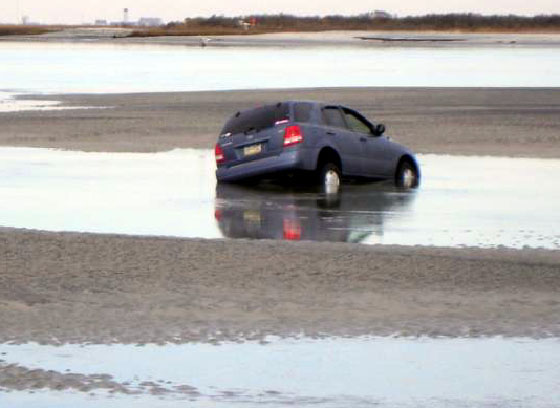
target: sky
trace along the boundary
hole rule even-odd
[[[181,0],[8,0],[1,0],[0,23],[13,23],[20,22],[22,16],[28,16],[30,21],[44,23],[78,24],[92,22],[97,19],[105,19],[111,21],[122,21],[123,8],[128,7],[130,11],[130,20],[134,21],[142,17],[159,17],[166,21],[179,21],[187,17],[218,15],[233,16],[251,14],[275,14],[280,12],[298,15],[357,14],[379,9],[385,10],[398,16],[427,14],[432,13],[471,12],[483,14],[515,14],[524,15],[547,14],[560,14],[560,0],[420,0],[312,0],[308,1],[296,0],[207,0],[201,1]]]

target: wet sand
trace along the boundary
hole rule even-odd
[[[5,364],[0,359],[0,392],[4,392],[7,390],[15,391],[45,389],[60,391],[66,390],[79,391],[86,393],[96,390],[109,390],[114,393],[132,393],[127,387],[112,380],[111,375],[103,374],[86,375],[79,373],[63,373],[52,370],[36,369],[31,369],[15,364]]]
[[[430,247],[366,246],[329,243],[183,239],[39,232],[0,228],[0,342],[82,343],[215,342],[226,340],[259,340],[268,334],[288,336],[305,334],[314,337],[343,335],[460,336],[560,337],[560,251],[516,250],[447,249]]]
[[[560,91],[556,88],[545,89],[457,88],[328,88],[317,89],[163,93],[143,94],[60,95],[48,96],[54,100],[61,100],[64,106],[92,106],[111,107],[110,109],[68,110],[10,113],[0,113],[0,146],[47,147],[91,151],[129,151],[140,152],[163,151],[175,148],[212,148],[223,124],[230,115],[240,109],[265,103],[289,99],[306,99],[339,102],[363,111],[370,119],[387,124],[390,137],[421,153],[512,156],[525,157],[560,157]],[[45,100],[45,95],[20,97],[20,98]]]

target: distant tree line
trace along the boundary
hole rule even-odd
[[[302,17],[284,14],[274,15],[255,15],[232,17],[219,16],[188,18],[180,22],[173,22],[161,27],[137,29],[130,36],[174,36],[256,34],[287,31],[360,30],[423,30],[446,31],[476,31],[515,32],[529,31],[556,32],[560,31],[560,15],[543,15],[530,17],[511,15],[503,15],[485,16],[477,14],[454,14],[399,17],[381,17],[371,13],[352,16],[345,16],[337,15]]]
[[[331,15],[327,16],[301,17],[285,14],[273,15],[254,15],[239,17],[232,17],[214,16],[207,18],[191,18],[179,23],[169,23],[168,28],[180,26],[238,28],[240,21],[250,22],[254,20],[261,29],[276,30],[292,29],[296,30],[353,29],[373,30],[377,29],[398,30],[458,30],[501,29],[509,30],[522,29],[531,29],[556,30],[560,29],[560,15],[542,15],[531,17],[512,15],[497,15],[487,16],[476,14],[446,14],[442,15],[434,14],[419,16],[384,18],[376,17],[369,13],[353,16]]]
[[[12,25],[0,25],[0,36],[21,35],[37,35],[44,34],[51,31],[55,31],[60,28],[41,26],[34,26]]]

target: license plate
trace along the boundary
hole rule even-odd
[[[252,223],[256,223],[260,224],[261,222],[261,215],[259,211],[251,210],[245,210],[243,213],[243,218],[245,222]]]
[[[260,144],[255,144],[257,145],[245,146],[243,150],[244,156],[248,156],[257,154],[261,152],[262,150],[262,145]]]

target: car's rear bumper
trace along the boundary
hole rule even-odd
[[[285,151],[278,155],[255,160],[250,162],[244,163],[229,167],[225,165],[218,167],[216,171],[216,177],[218,181],[235,181],[272,174],[293,170],[305,169],[304,160],[304,154],[300,149],[295,150]]]

